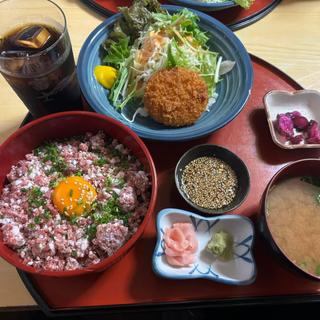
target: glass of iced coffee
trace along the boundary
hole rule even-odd
[[[73,54],[67,28],[65,15],[59,6],[49,0],[0,0],[0,72],[29,110],[33,117],[40,117],[47,114],[62,111],[81,109],[80,91],[77,79]]]

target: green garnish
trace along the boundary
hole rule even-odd
[[[78,218],[77,216],[71,216],[69,221],[71,221],[69,222],[73,225],[77,224]]]
[[[64,175],[60,172],[55,173],[57,174],[57,177],[52,179],[49,183],[49,187],[51,188],[55,188],[59,183],[60,182],[64,179],[65,179]]]
[[[44,218],[48,220],[52,218],[51,212],[47,209],[45,209],[44,214],[43,213]]]
[[[34,219],[34,223],[36,224],[40,224],[42,221],[41,217],[40,216],[36,216]]]
[[[100,158],[94,161],[94,165],[102,166],[108,163],[107,159],[106,159],[102,157],[100,157]]]
[[[84,211],[84,215],[88,215],[89,213],[97,208],[98,203],[99,202],[95,201],[91,204],[91,209],[89,211],[85,212]]]
[[[320,265],[317,265],[316,267],[315,274],[318,276],[320,276]]]
[[[128,225],[128,219],[130,214],[123,211],[120,207],[117,197],[115,195],[109,199],[104,205],[98,204],[97,208],[97,212],[96,212],[92,215],[93,219],[96,224],[105,224],[110,222],[116,219],[118,220],[122,220],[124,224],[124,225]]]
[[[112,187],[113,183],[113,179],[112,178],[108,176],[105,180],[105,186],[108,190],[109,189]]]
[[[123,188],[125,184],[125,182],[124,178],[115,178],[113,181],[114,185],[118,186],[119,188]]]
[[[43,160],[46,161],[50,161],[55,162],[58,160],[59,156],[59,152],[57,147],[55,143],[53,142],[46,142],[42,147],[42,152],[44,153]]]
[[[108,46],[109,44],[108,53],[105,57],[104,56],[103,63],[113,66],[117,69],[119,69],[124,60],[128,58],[130,54],[129,41],[130,37],[123,37],[125,38],[120,38],[117,42],[111,39],[109,39]]]
[[[28,199],[28,203],[30,207],[34,208],[38,208],[45,205],[46,203],[46,201],[44,197],[43,198],[43,194],[39,187],[33,187],[33,188],[29,190]]]
[[[70,197],[74,196],[73,195],[73,191],[74,193],[73,189],[70,189],[69,194]]]
[[[247,9],[253,4],[255,0],[234,0],[235,3],[246,9]]]
[[[320,194],[317,194],[315,197],[318,204],[320,204]]]
[[[26,226],[31,230],[34,230],[36,226],[34,223],[30,223]]]
[[[89,240],[93,240],[91,239],[95,238],[96,234],[97,228],[95,224],[91,224],[91,225],[87,227],[85,233],[86,231],[86,235],[87,235]]]
[[[47,174],[51,174],[55,172],[58,172],[65,173],[68,167],[63,158],[61,157],[58,149],[56,143],[52,142],[47,142],[42,146],[36,149],[37,150],[37,154],[45,164],[47,161],[51,161],[52,167],[47,173]]]
[[[77,202],[78,207],[79,206],[83,204],[83,200],[81,197]]]
[[[83,174],[81,170],[79,170],[75,172],[74,175],[77,176],[82,176]]]
[[[51,189],[56,187],[57,185],[57,180],[56,179],[52,179],[49,183],[49,188],[51,188]]]
[[[71,255],[72,257],[76,258],[77,256],[77,252],[74,250],[72,250]]]
[[[29,190],[27,188],[21,188],[21,192],[25,193]]]
[[[99,213],[97,212],[92,215],[94,221],[98,224],[105,224],[110,222],[114,220],[114,218],[111,214],[105,213]]]
[[[37,148],[33,150],[33,154],[38,157],[40,155],[41,149],[39,148]]]

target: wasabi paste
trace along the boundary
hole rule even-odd
[[[208,243],[206,247],[206,250],[211,253],[217,256],[220,260],[225,261],[231,260],[233,256],[233,236],[228,233],[224,231],[220,231],[213,234],[211,239]]]

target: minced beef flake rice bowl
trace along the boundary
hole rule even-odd
[[[90,132],[70,138],[47,141],[34,150],[13,166],[7,176],[7,181],[0,194],[0,226],[3,243],[18,254],[24,265],[34,268],[39,271],[66,271],[82,269],[99,263],[104,259],[113,255],[134,235],[144,218],[149,207],[151,192],[151,175],[127,147],[102,131]]]

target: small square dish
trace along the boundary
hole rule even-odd
[[[267,93],[264,97],[264,105],[271,135],[275,144],[282,148],[287,149],[312,148],[320,148],[320,132],[318,124],[320,123],[320,92],[315,90],[300,90],[291,92],[278,90],[274,90]],[[302,120],[305,120],[308,125],[303,129],[297,129],[294,123],[293,125],[293,134],[292,136],[293,140],[289,137],[282,133],[277,129],[279,123],[277,119],[278,115],[282,115],[285,117],[293,114],[300,114]],[[310,133],[312,122],[316,130],[315,134],[316,140],[312,137],[310,140]]]
[[[165,278],[178,279],[190,279],[203,278],[230,285],[248,285],[254,282],[256,277],[256,267],[252,251],[254,236],[254,228],[250,219],[246,217],[238,215],[223,215],[216,217],[203,217],[191,212],[173,208],[169,208],[159,211],[157,218],[157,241],[152,260],[153,269],[155,273]],[[195,260],[187,266],[181,267],[172,266],[168,262],[166,253],[165,234],[166,230],[176,224],[187,224],[192,224],[198,243],[195,253]],[[219,258],[207,250],[206,247],[213,235],[222,231],[229,234],[233,237],[232,248],[232,253],[229,260],[225,261]]]

